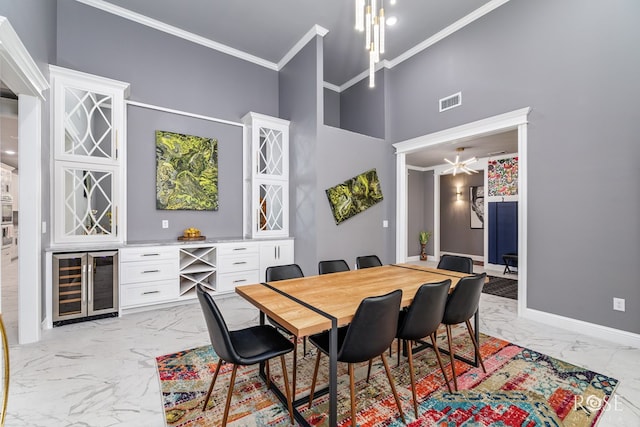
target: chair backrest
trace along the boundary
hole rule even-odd
[[[452,255],[442,255],[437,267],[438,269],[442,269],[464,273],[473,274],[473,261],[471,258],[467,257]]]
[[[402,290],[397,290],[384,295],[365,298],[360,304],[348,328],[342,345],[338,352],[338,360],[343,362],[352,363],[364,362],[381,354],[389,348],[395,337],[402,294]]]
[[[300,267],[296,264],[290,264],[286,265],[268,267],[266,270],[266,281],[270,282],[291,279],[296,278],[305,277]]]
[[[318,268],[319,274],[328,274],[338,272],[346,271],[350,271],[348,264],[343,260],[328,260],[324,261],[319,261]]]
[[[196,287],[196,292],[204,315],[213,349],[219,357],[227,362],[234,363],[238,363],[239,358],[231,342],[229,331],[222,315],[210,294],[205,289],[200,283]]]
[[[442,323],[451,325],[464,322],[472,317],[478,308],[480,298],[486,277],[486,273],[482,273],[474,276],[466,277],[462,278],[451,293],[448,298]]]
[[[366,256],[361,256],[356,258],[356,263],[357,269],[361,269],[365,268],[382,266],[382,264],[378,256],[374,255],[368,255]]]
[[[447,302],[448,294],[452,281],[448,279],[437,283],[428,283],[421,286],[416,293],[411,305],[403,316],[402,323],[398,325],[397,337],[407,340],[417,340],[430,335],[437,330],[442,321]]]

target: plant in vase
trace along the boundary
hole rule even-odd
[[[421,246],[420,259],[424,261],[427,260],[426,247],[428,241],[431,236],[431,232],[427,231],[420,231],[419,234],[419,241]]]

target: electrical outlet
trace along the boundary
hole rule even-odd
[[[383,228],[388,228],[388,220],[383,220]]]
[[[167,229],[169,227],[169,223],[168,220],[162,220],[162,227],[163,229]]]
[[[625,310],[625,299],[619,298],[615,298],[614,296],[613,301],[613,309],[617,311],[621,311],[624,312]]]

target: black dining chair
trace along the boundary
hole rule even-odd
[[[473,260],[468,257],[459,256],[455,255],[448,255],[446,254],[441,256],[440,260],[437,266],[438,269],[442,269],[464,273],[473,274]]]
[[[377,255],[367,255],[365,256],[361,256],[356,258],[356,265],[357,269],[361,269],[366,268],[382,266],[382,263]]]
[[[486,276],[486,272],[477,275],[461,278],[456,286],[449,296],[446,305],[443,317],[442,322],[446,327],[451,366],[455,390],[458,391],[454,360],[454,349],[452,345],[452,335],[451,326],[456,324],[465,323],[479,361],[484,373],[486,370],[479,349],[479,343],[476,341],[473,329],[470,322],[470,318],[475,314],[479,307],[479,303]]]
[[[221,367],[225,363],[232,363],[233,367],[221,427],[226,426],[238,366],[245,366],[265,362],[267,369],[267,386],[269,386],[270,377],[269,370],[269,360],[276,357],[280,357],[290,419],[293,425],[294,421],[292,403],[284,355],[294,350],[294,345],[273,327],[269,325],[256,326],[234,331],[229,331],[222,315],[214,301],[202,285],[197,284],[197,294],[206,322],[212,346],[219,359],[202,408],[205,412]]]
[[[398,340],[398,365],[400,361],[401,341],[406,347],[412,391],[415,416],[418,417],[417,399],[415,381],[412,349],[412,341],[418,341],[428,336],[431,340],[440,368],[449,392],[452,391],[444,368],[439,350],[436,344],[436,332],[443,319],[448,294],[452,281],[448,279],[437,283],[429,283],[421,285],[408,309],[400,312],[396,336]]]
[[[387,361],[384,354],[393,341],[396,333],[397,325],[402,294],[402,290],[397,290],[384,295],[365,298],[360,304],[350,324],[338,329],[338,344],[337,361],[348,363],[350,382],[351,410],[351,425],[356,426],[355,384],[354,375],[354,364],[367,361],[379,356],[382,360],[402,421],[406,423],[403,411]],[[312,405],[321,355],[323,353],[329,355],[329,347],[330,331],[325,331],[318,334],[310,336],[309,340],[319,349],[316,361],[309,398],[309,408]]]
[[[299,265],[295,264],[287,264],[289,265],[273,266],[266,268],[266,282],[275,282],[277,281],[305,277]],[[269,322],[277,328],[285,333],[290,334],[295,345],[293,352],[293,370],[292,387],[294,399],[295,401],[297,377],[297,345],[298,337],[293,334],[274,320],[272,318],[268,318]],[[303,340],[303,355],[306,355],[306,336]]]
[[[343,260],[327,260],[325,261],[320,261],[318,265],[318,270],[320,275],[324,274],[328,274],[337,272],[350,271],[348,264]]]

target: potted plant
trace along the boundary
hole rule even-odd
[[[426,247],[428,241],[431,236],[431,232],[427,231],[420,231],[419,234],[419,241],[421,246],[420,259],[424,261],[427,260]]]

